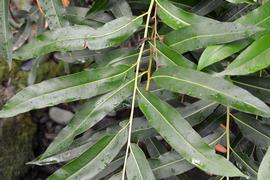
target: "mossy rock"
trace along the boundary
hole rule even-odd
[[[0,179],[7,180],[13,180],[17,179],[21,176],[26,172],[28,167],[28,166],[24,164],[34,158],[32,147],[32,143],[36,127],[33,123],[29,114],[23,114],[12,118],[4,119],[0,119]]]

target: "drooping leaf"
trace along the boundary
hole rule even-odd
[[[185,58],[183,55],[179,54],[175,51],[166,45],[159,42],[157,42],[156,47],[155,49],[153,42],[152,44],[150,41],[150,45],[153,47],[154,51],[157,51],[158,55],[156,62],[158,65],[159,66],[181,66],[194,69],[196,68],[196,64]]]
[[[164,43],[168,45],[179,53],[183,53],[185,52],[194,50],[212,45],[227,43],[245,38],[246,38],[254,34],[263,30],[263,29],[253,26],[245,26],[238,23],[225,22],[221,23],[219,22],[217,23],[204,23],[196,24],[186,27],[180,29],[169,33],[164,37]]]
[[[10,117],[34,109],[39,109],[45,107],[52,106],[59,103],[75,101],[81,99],[85,99],[93,97],[97,95],[105,93],[115,89],[120,85],[121,85],[126,77],[128,72],[131,72],[131,68],[126,66],[119,66],[113,68],[109,67],[90,70],[77,73],[65,76],[54,78],[28,87],[24,89],[14,96],[5,104],[3,108],[0,112],[0,117]]]
[[[11,35],[11,31],[9,25],[8,17],[9,7],[9,0],[1,0],[0,5],[0,17],[1,21],[0,26],[0,56],[2,56],[7,62],[10,68],[11,68],[12,60],[12,54]]]
[[[235,53],[239,52],[252,42],[252,40],[240,40],[242,41],[230,43],[228,44],[211,46],[207,47],[200,58],[199,62],[198,69],[202,69],[213,63],[220,61],[230,56]],[[253,25],[261,27],[266,29],[270,29],[270,16],[268,12],[270,7],[270,1],[267,2],[267,3],[252,11],[246,15],[241,17],[235,21],[242,24],[250,25]]]
[[[70,162],[62,167],[49,177],[47,178],[48,180],[59,179],[90,179],[94,177],[108,165],[115,157],[119,152],[126,142],[127,138],[127,125],[125,125],[117,134],[104,137],[93,146],[91,147],[80,156],[76,159]]]
[[[26,22],[24,24],[20,29],[18,33],[13,37],[12,48],[13,51],[21,47],[25,42],[26,41],[27,41],[30,35],[32,30],[31,27],[31,23],[30,18],[27,18]]]
[[[221,72],[220,75],[244,75],[256,72],[270,66],[270,62],[269,58],[270,54],[270,36],[268,35],[269,36],[265,36],[258,40],[253,43],[235,59],[225,70],[225,71]]]
[[[130,153],[129,157],[127,161],[127,166],[126,170],[127,174],[127,178],[130,180],[135,180],[133,179],[139,180],[143,180],[147,179],[151,180],[155,180],[155,178],[148,162],[145,156],[143,151],[135,144],[131,144],[130,147]]]
[[[239,168],[243,171],[248,172],[245,174],[248,174],[251,178],[252,179],[256,179],[258,172],[258,166],[256,162],[249,158],[244,154],[233,149],[231,149],[233,156],[240,165],[241,166]]]
[[[270,176],[270,170],[269,172],[270,166],[270,149],[269,147],[260,165],[258,172],[258,180],[265,180],[269,178]]]
[[[87,26],[70,26],[62,28],[57,29],[52,31],[48,31],[42,34],[38,35],[35,39],[31,41],[26,45],[21,48],[14,53],[14,58],[16,59],[23,60],[42,55],[52,52],[57,51],[62,51],[81,50],[86,48],[86,46],[91,50],[96,50],[118,45],[124,41],[137,30],[142,22],[142,15],[134,18],[128,17],[123,17],[119,18],[107,23],[103,26],[99,28],[95,29],[91,28]]]
[[[251,113],[259,115],[266,117],[270,117],[270,108],[266,105],[260,100],[256,97],[251,94],[247,91],[238,87],[227,81],[222,78],[212,76],[208,74],[181,67],[172,67],[168,68],[164,67],[155,72],[152,78],[154,79],[155,83],[159,86],[172,91],[182,93],[205,100],[215,101],[224,105],[229,106],[240,111]]]
[[[134,82],[134,79],[129,80],[115,90],[109,93],[99,97],[90,100],[84,104],[83,108],[79,111],[75,115],[71,121],[58,135],[45,152],[41,157],[41,159],[54,154],[61,151],[66,148],[72,143],[74,138],[78,135],[84,132],[91,127],[101,120],[110,112],[123,101],[130,96],[131,96]]]
[[[212,148],[205,143],[202,139],[197,133],[175,109],[166,103],[160,100],[156,97],[150,93],[140,89],[138,92],[138,98],[139,106],[141,110],[144,114],[150,123],[170,145],[182,156],[189,162],[200,169],[209,173],[218,175],[233,176],[245,176],[227,160],[221,156],[216,154]]]
[[[61,1],[62,0],[38,0],[39,4],[41,7],[41,8],[45,15],[45,17],[48,22],[49,28],[51,29],[55,29],[63,27],[67,25],[68,24],[65,18],[65,9]]]
[[[270,125],[260,122],[260,120],[256,119],[255,118],[245,114],[239,113],[235,114],[234,113],[233,117],[235,121],[240,129],[244,137],[246,138],[258,146],[264,148],[266,148],[270,146]]]
[[[158,6],[158,16],[161,18],[162,22],[166,23],[167,25],[176,30],[181,28],[184,26],[188,26],[188,25],[200,23],[205,22],[214,22],[215,20],[194,14],[188,12],[177,7],[167,0],[157,0],[156,2]]]
[[[247,76],[243,76],[239,77],[235,77],[231,80],[239,86],[247,90],[257,97],[258,97],[262,100],[267,103],[270,103],[270,81],[269,77],[265,77]]]
[[[192,165],[177,153],[175,151],[171,151],[166,153],[165,153],[160,156],[156,159],[151,158],[148,160],[154,174],[157,179],[160,179],[169,177],[173,175],[176,175],[181,174],[195,167]],[[212,134],[204,138],[203,139],[211,146],[215,145],[225,135],[223,131],[222,133],[219,132]]]

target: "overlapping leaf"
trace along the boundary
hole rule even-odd
[[[199,62],[198,69],[202,69],[214,63],[222,60],[230,56],[235,53],[240,51],[243,49],[253,41],[251,40],[240,40],[242,41],[222,45],[218,45],[207,47],[200,58]],[[266,29],[270,29],[270,16],[268,12],[270,7],[270,2],[267,2],[267,3],[258,8],[244,16],[243,16],[235,21],[242,24],[253,25],[261,27],[262,27]]]
[[[98,141],[95,145],[91,147],[80,156],[76,159],[70,162],[54,173],[54,174],[47,178],[48,180],[59,179],[90,179],[94,177],[108,165],[115,157],[121,149],[126,142],[127,138],[127,125],[125,125],[119,132],[113,135],[107,136]]]
[[[131,144],[130,149],[130,153],[129,157],[127,161],[127,170],[126,168],[127,174],[127,178],[130,180],[135,180],[133,179],[139,180],[143,180],[147,179],[151,180],[155,180],[155,178],[148,162],[145,156],[143,151],[135,144]]]
[[[26,45],[21,48],[14,53],[14,58],[17,59],[23,60],[35,57],[56,51],[62,51],[81,50],[87,47],[91,50],[96,50],[118,45],[124,41],[138,29],[142,22],[143,15],[136,17],[123,17],[119,18],[107,23],[103,26],[99,28],[95,29],[87,26],[70,26],[62,28],[57,29],[52,31],[48,31],[42,34],[38,35],[35,39],[31,41]]]
[[[220,75],[244,75],[253,73],[268,67],[270,64],[269,55],[270,57],[270,36],[268,35],[267,35],[256,41],[252,44],[235,59],[225,70],[225,71],[221,72]]]
[[[90,70],[77,73],[48,80],[28,87],[24,89],[14,96],[5,104],[3,108],[0,112],[0,117],[10,117],[33,109],[37,109],[50,106],[61,103],[75,101],[81,99],[85,99],[93,97],[97,95],[105,93],[115,89],[122,84],[126,77],[128,72],[131,72],[131,68],[126,66],[118,66],[114,68],[109,67]]]
[[[185,52],[194,50],[212,45],[227,43],[245,38],[246,38],[258,32],[262,31],[262,29],[254,26],[245,26],[238,23],[233,23],[225,22],[221,23],[219,22],[217,23],[204,23],[196,24],[186,27],[180,29],[169,33],[164,37],[164,43],[168,45],[174,49],[179,53],[183,53]]]
[[[268,117],[270,116],[270,108],[260,100],[256,97],[251,94],[247,91],[238,87],[227,81],[222,78],[214,77],[208,74],[180,67],[169,67],[171,68],[164,67],[155,72],[153,78],[157,85],[164,88],[172,91],[186,94],[195,97],[202,99],[207,100],[215,101],[224,105],[229,106],[240,111],[246,112],[263,116]]]
[[[67,148],[72,142],[75,137],[76,136],[84,132],[91,127],[101,120],[118,105],[132,94],[132,88],[134,83],[134,79],[126,81],[122,86],[121,86],[114,91],[99,97],[89,100],[77,114],[73,118],[69,124],[61,131],[42,156],[41,159],[46,157],[57,153]]]
[[[207,145],[197,133],[176,110],[166,103],[160,100],[149,92],[144,91],[140,89],[138,92],[138,100],[141,111],[144,113],[149,122],[160,134],[174,149],[188,161],[195,166],[209,173],[218,175],[233,176],[245,176],[235,167],[228,161],[220,155],[215,154],[214,150]]]
[[[188,12],[173,5],[170,1],[166,0],[157,0],[158,10],[158,16],[161,18],[162,22],[166,23],[169,26],[176,30],[181,28],[181,27],[204,22],[214,22],[215,20],[194,14]]]

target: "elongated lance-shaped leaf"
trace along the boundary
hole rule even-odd
[[[206,100],[214,101],[219,103],[233,108],[245,112],[255,114],[266,117],[270,117],[270,108],[260,100],[256,97],[251,94],[247,91],[239,87],[234,85],[228,81],[218,77],[214,77],[208,74],[180,67],[172,67],[168,68],[164,67],[155,72],[153,77],[152,77],[157,85],[164,88],[172,91],[186,94],[195,97]]]
[[[232,176],[246,176],[241,172],[222,156],[215,154],[214,150],[207,144],[203,140],[200,136],[173,107],[166,103],[167,102],[162,101],[152,94],[141,89],[138,89],[138,98],[139,106],[141,110],[144,114],[149,122],[160,134],[172,147],[174,149],[189,162],[200,169],[206,172],[217,175]]]
[[[0,56],[4,56],[3,57],[7,62],[10,68],[11,68],[12,60],[12,54],[11,35],[11,31],[9,25],[8,17],[9,5],[9,0],[1,0],[0,5],[0,20],[1,18],[0,25]]]
[[[194,166],[187,161],[176,152],[175,151],[172,151],[165,153],[160,156],[156,159],[151,158],[148,160],[154,174],[157,179],[160,179],[169,177],[173,175],[176,175],[181,174],[194,168]],[[214,146],[217,143],[224,137],[225,133],[226,132],[218,132],[207,136],[203,138],[210,146]]]
[[[251,159],[252,158],[247,157],[247,155],[242,153],[243,152],[239,152],[233,149],[231,149],[233,157],[234,157],[237,162],[238,163],[240,164],[239,168],[247,173],[251,178],[255,180],[257,176],[258,172],[258,168],[259,168],[256,162]]]
[[[93,50],[103,49],[108,47],[120,45],[124,41],[138,29],[142,22],[143,15],[136,17],[122,17],[109,22],[100,28],[94,29],[88,26],[70,26],[62,28],[57,29],[52,31],[48,31],[42,34],[38,35],[35,39],[31,41],[26,45],[21,48],[14,53],[14,58],[16,59],[23,60],[28,59],[56,51],[69,51],[80,50],[85,49],[87,44],[88,49]]]
[[[172,28],[176,30],[181,28],[184,26],[188,26],[188,25],[200,23],[205,22],[214,22],[215,20],[194,14],[186,11],[173,5],[170,1],[166,0],[156,0],[156,2],[158,6],[158,15],[161,20],[165,23]]]
[[[235,53],[239,52],[241,50],[250,44],[251,41],[246,39],[242,40],[241,40],[233,42],[227,45],[216,45],[207,47],[202,54],[199,60],[197,69],[200,70],[204,68],[228,57]]]
[[[61,179],[91,179],[97,175],[100,172],[114,159],[126,142],[127,138],[127,125],[125,125],[117,134],[109,136],[104,137],[93,146],[91,147],[80,156],[76,159],[67,164],[57,171],[54,174],[47,178],[48,180]]]
[[[236,113],[238,114],[234,114],[233,117],[235,121],[240,129],[244,137],[246,138],[258,146],[263,147],[261,148],[266,148],[270,146],[270,125],[260,122],[260,120],[256,119],[255,118],[245,114],[241,113]]]
[[[134,78],[124,83],[120,87],[113,91],[109,93],[99,97],[89,100],[78,113],[77,112],[71,121],[58,135],[45,152],[41,157],[41,159],[59,152],[65,149],[72,143],[74,138],[78,135],[84,132],[91,127],[101,120],[118,105],[132,94],[132,89],[134,82]]]
[[[114,4],[112,8],[111,9],[112,12],[115,17],[130,16],[132,16],[132,13],[131,8],[127,2],[126,0],[110,0],[113,1]]]
[[[262,100],[267,103],[270,103],[270,79],[269,77],[265,77],[247,76],[242,76],[240,77],[236,77],[232,78],[232,81],[237,85],[247,90],[257,97],[258,97]]]
[[[270,170],[269,172],[270,166],[270,147],[269,147],[260,165],[258,172],[258,180],[265,180],[269,178],[270,176]]]
[[[267,35],[258,40],[253,43],[235,59],[223,72],[219,73],[219,75],[244,75],[253,73],[268,67],[270,64],[269,55],[270,57],[270,35]]]
[[[245,26],[238,23],[225,22],[221,23],[219,22],[217,23],[204,23],[196,24],[186,27],[180,29],[169,33],[164,37],[164,43],[168,45],[179,53],[183,53],[185,52],[194,50],[212,45],[227,43],[245,38],[246,38],[254,34],[263,30],[263,29],[253,26]]]
[[[214,63],[222,60],[230,56],[235,53],[240,51],[243,49],[253,41],[251,40],[240,40],[242,41],[230,43],[228,44],[211,46],[207,47],[200,58],[199,62],[198,67],[199,70],[204,68]],[[267,3],[263,5],[244,16],[243,16],[235,21],[242,24],[251,25],[253,25],[261,27],[266,29],[270,29],[270,16],[269,11],[270,5],[270,1],[267,2]]]
[[[131,144],[130,147],[130,153],[129,157],[127,161],[127,168],[126,166],[127,178],[130,180],[135,180],[133,179],[140,180],[155,180],[155,179],[154,175],[146,158],[143,151],[135,144]]]
[[[108,92],[117,88],[122,84],[126,77],[128,73],[132,71],[130,67],[124,66],[120,66],[112,68],[110,67],[93,69],[93,70],[84,71],[77,73],[65,76],[54,78],[28,87],[19,92],[6,103],[0,113],[1,118],[14,116],[21,113],[29,111],[33,109],[39,109],[45,107],[52,106],[60,103],[67,102],[75,101],[81,99],[85,99],[89,98]]]
[[[196,64],[195,64],[186,58],[182,55],[178,53],[166,45],[161,43],[158,40],[155,48],[154,45],[151,41],[150,44],[153,48],[154,51],[157,51],[158,55],[156,62],[158,66],[181,66],[189,68],[196,69]]]
[[[38,2],[41,7],[43,12],[44,12],[46,20],[48,21],[49,28],[51,29],[55,29],[63,27],[67,25],[68,23],[65,18],[66,11],[62,4],[61,0],[39,0]]]

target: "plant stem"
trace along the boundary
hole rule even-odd
[[[227,107],[226,118],[226,138],[227,152],[226,156],[228,161],[229,161],[230,155],[230,109],[231,108]],[[227,175],[226,179],[229,180],[229,178]]]
[[[122,176],[122,180],[126,179],[125,178],[126,165],[128,156],[128,154],[131,142],[132,123],[133,122],[135,103],[136,97],[136,93],[138,86],[138,79],[140,64],[144,48],[145,44],[145,41],[144,41],[141,46],[139,54],[137,59],[136,66],[135,78],[134,85],[132,100],[131,111],[129,121],[129,128],[127,144],[125,157],[123,169]],[[148,29],[151,15],[152,7],[153,9],[154,0],[151,0],[149,8],[147,12],[147,16],[145,28],[144,35],[144,39],[146,39],[148,35]]]

